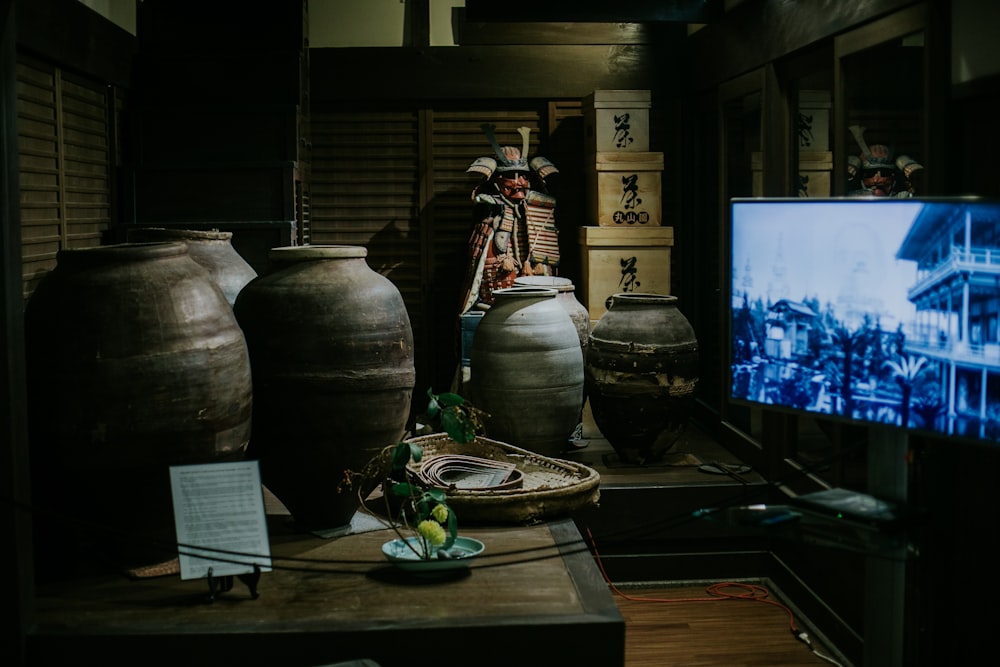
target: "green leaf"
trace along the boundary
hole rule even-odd
[[[414,502],[414,508],[418,521],[429,517],[432,506],[432,501],[425,492]]]
[[[444,430],[454,441],[463,444],[473,441],[475,437],[475,426],[466,413],[456,407],[451,407],[441,412],[441,423]]]
[[[404,471],[411,459],[415,462],[419,462],[422,457],[422,449],[418,444],[407,442],[400,442],[395,447],[392,458],[391,469],[396,472]]]
[[[404,497],[409,496],[415,491],[420,490],[410,484],[405,482],[392,484],[391,491],[393,495]]]
[[[435,488],[425,490],[424,494],[437,503],[444,504],[447,498],[445,491]]]
[[[426,411],[427,417],[434,418],[440,411],[441,407],[438,401],[436,396],[433,394],[431,389],[428,389],[429,402]]]
[[[394,471],[404,470],[409,462],[411,454],[409,444],[405,442],[399,442],[395,447],[393,453],[391,466]]]
[[[439,404],[445,407],[461,406],[465,404],[465,399],[460,395],[453,393],[443,393],[436,397]]]
[[[457,527],[457,518],[455,512],[449,509],[449,511],[446,529],[448,535],[442,548],[446,549],[451,547],[457,539],[458,530]]]

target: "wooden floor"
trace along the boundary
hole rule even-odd
[[[839,652],[829,650],[816,636],[810,636],[812,648],[833,661],[815,655],[810,647],[795,638],[790,630],[788,612],[782,607],[747,599],[708,599],[707,584],[691,585],[681,582],[660,587],[651,583],[641,588],[623,588],[620,592],[631,597],[673,600],[669,602],[631,600],[614,591],[614,597],[626,622],[626,667],[812,667],[818,665],[851,665]],[[565,458],[579,461],[599,471],[603,485],[692,485],[733,484],[727,476],[704,474],[698,464],[718,460],[727,463],[737,463],[721,445],[690,425],[671,453],[672,460],[665,465],[644,467],[615,465],[613,449],[597,428],[588,405],[584,412],[583,434],[588,446],[584,449],[567,454]],[[759,484],[764,481],[755,470],[742,475],[748,484]],[[751,595],[747,589],[731,588],[723,591],[732,595]],[[767,591],[768,599],[781,603],[772,591]],[[795,619],[795,626],[803,630],[803,620]]]
[[[817,665],[846,665],[842,658],[811,636],[812,648],[831,660],[822,658],[793,636],[789,628],[789,614],[784,608],[752,599],[715,598],[707,592],[707,585],[689,586],[685,585],[655,588],[625,588],[620,591],[629,597],[650,599],[654,601],[636,601],[615,593],[615,598],[626,624],[626,644],[625,667],[813,667]],[[720,592],[725,594],[752,596],[754,592],[745,588],[727,587]],[[768,599],[780,603],[771,592],[765,590]],[[802,624],[795,618],[796,627],[802,630]]]

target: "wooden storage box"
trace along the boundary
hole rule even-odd
[[[823,90],[800,90],[799,95],[799,105],[797,117],[798,150],[803,151],[820,152],[830,150],[830,123],[831,95],[829,91]]]
[[[797,189],[797,196],[802,197],[820,198],[831,196],[832,192],[831,180],[832,176],[832,151],[800,151],[798,155],[798,163],[799,171]],[[762,152],[753,152],[751,157],[752,171],[752,196],[758,197],[763,195]]]
[[[670,226],[618,228],[594,226],[580,227],[579,240],[582,255],[581,288],[580,298],[588,310],[592,327],[606,311],[606,301],[611,295],[622,292],[638,292],[670,295],[671,249],[674,242],[674,229]]]
[[[661,225],[662,172],[664,167],[663,152],[644,152],[640,153],[597,153],[593,158],[593,167],[587,171],[588,205],[588,222],[601,226],[624,227],[649,227]]]
[[[650,146],[650,134],[649,111],[651,104],[651,92],[647,90],[596,90],[583,100],[585,149],[585,153],[606,152],[647,152]]]
[[[832,151],[800,151],[798,155],[799,178],[798,193],[800,197],[831,197]]]

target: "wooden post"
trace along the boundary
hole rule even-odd
[[[14,622],[3,624],[0,646],[10,646],[10,655],[0,655],[3,664],[21,666],[24,662],[24,637],[33,620],[33,579],[30,516],[24,509],[31,497],[28,483],[26,395],[25,382],[19,179],[17,122],[16,67],[16,24],[12,0],[0,0],[0,95],[0,250],[0,308],[3,312],[3,327],[0,331],[0,346],[4,350],[0,360],[0,494],[0,532],[13,547],[0,550],[0,570],[4,579],[6,614]]]

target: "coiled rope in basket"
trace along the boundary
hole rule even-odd
[[[512,462],[524,478],[519,488],[485,489],[446,488],[449,503],[463,522],[533,523],[559,516],[580,508],[598,504],[600,474],[588,466],[567,460],[551,458],[498,441],[478,435],[473,442],[462,444],[454,441],[444,432],[411,438],[407,441],[418,445],[424,450],[421,462],[410,466],[411,473],[419,474],[420,466],[428,464],[435,456],[461,454],[498,461]]]

